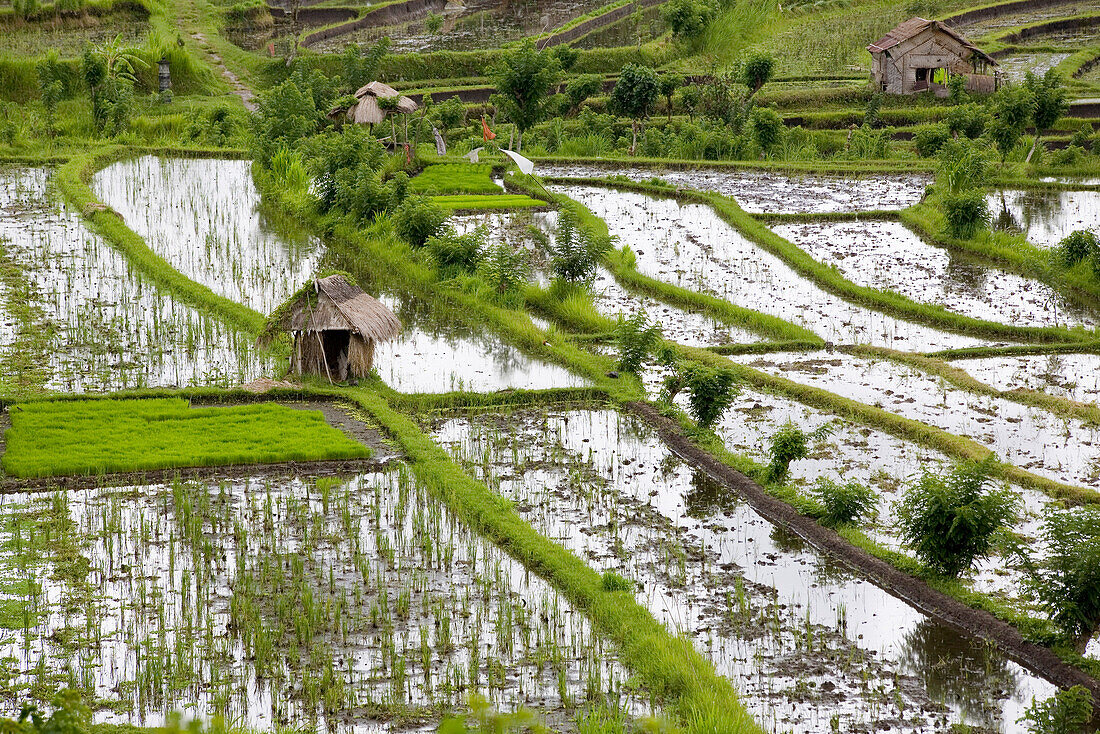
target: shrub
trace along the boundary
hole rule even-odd
[[[874,515],[878,497],[874,491],[854,481],[842,484],[823,477],[817,482],[812,494],[823,506],[823,513],[820,519],[821,523],[829,527],[837,527],[858,522],[861,518]]]
[[[767,53],[754,53],[740,63],[740,82],[749,89],[750,97],[760,90],[773,77],[775,66],[775,59]]]
[[[990,215],[984,194],[979,189],[955,194],[949,194],[944,196],[941,203],[948,234],[952,237],[962,239],[968,239],[974,236],[979,230],[988,225]]]
[[[611,237],[597,235],[579,225],[576,214],[568,209],[561,211],[558,219],[555,236],[550,248],[552,270],[561,279],[572,282],[588,281],[594,276],[597,265],[606,253],[611,249],[613,242]]]
[[[946,142],[951,139],[951,133],[946,124],[942,123],[924,125],[918,128],[913,137],[914,146],[919,156],[923,158],[928,158],[937,155]]]
[[[1100,510],[1092,506],[1063,511],[1049,511],[1043,519],[1042,534],[1046,551],[1037,568],[1029,562],[1029,585],[1050,617],[1066,634],[1087,642],[1100,624]]]
[[[498,300],[507,303],[513,303],[520,287],[526,282],[529,268],[526,250],[514,248],[505,242],[499,242],[487,251],[481,260],[478,271],[482,278],[489,284]]]
[[[981,462],[963,462],[943,476],[928,471],[908,489],[896,509],[903,543],[910,548],[924,565],[935,572],[954,577],[969,569],[990,551],[995,534],[1014,518],[1017,497],[1010,491],[990,488],[994,460],[991,456]]]
[[[788,478],[790,462],[808,457],[809,443],[827,438],[835,430],[832,422],[824,424],[811,433],[806,433],[789,419],[771,438],[768,450],[769,462],[767,469],[767,482],[782,483]]]
[[[30,734],[83,734],[91,729],[91,711],[82,701],[77,691],[67,689],[58,693],[54,699],[54,711],[47,718],[34,704],[24,704],[22,712],[18,721],[0,718],[0,731]]]
[[[565,94],[569,101],[571,113],[577,111],[585,100],[601,91],[603,83],[602,75],[592,74],[585,74],[572,79],[566,84]]]
[[[684,384],[688,392],[688,404],[690,414],[700,428],[710,428],[718,421],[731,405],[740,392],[733,371],[726,369],[714,368],[696,364],[690,364],[683,371]]]
[[[852,134],[849,146],[849,156],[858,159],[884,159],[888,157],[889,141],[893,133],[893,128],[875,129],[868,125],[864,125]]]
[[[397,207],[393,217],[394,228],[397,234],[415,247],[421,247],[425,245],[429,238],[438,234],[448,215],[444,210],[432,202],[430,198],[418,195],[413,195],[405,198]]]
[[[704,32],[717,13],[718,8],[716,3],[705,0],[670,0],[662,6],[660,13],[662,19],[676,37],[691,41],[695,41],[701,38]]]
[[[782,118],[774,109],[757,107],[752,110],[749,119],[749,130],[755,143],[765,155],[782,142],[785,128]]]
[[[1100,259],[1100,240],[1095,233],[1087,230],[1078,230],[1073,232],[1061,241],[1056,248],[1057,258],[1067,267],[1071,267],[1085,260],[1092,259]]]
[[[950,132],[953,136],[958,135],[964,136],[969,139],[976,139],[984,133],[989,122],[989,113],[985,106],[977,104],[962,104],[949,108],[945,121]]]
[[[480,226],[464,234],[457,234],[452,228],[437,235],[427,238],[426,249],[440,268],[446,271],[474,271],[483,256],[488,232],[486,227]]]
[[[615,328],[615,339],[619,352],[618,368],[622,371],[637,373],[646,359],[652,352],[661,336],[661,330],[658,324],[650,322],[648,316],[645,311],[640,311],[628,319],[620,316]]]
[[[1026,723],[1031,734],[1079,734],[1092,719],[1092,696],[1085,687],[1078,685],[1063,691],[1059,691],[1053,696],[1042,701],[1033,700],[1017,723]]]

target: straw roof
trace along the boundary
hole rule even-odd
[[[358,124],[373,124],[382,122],[388,114],[378,105],[378,98],[398,98],[396,113],[406,114],[414,112],[419,108],[416,102],[410,98],[402,95],[391,87],[380,82],[373,81],[357,90],[355,96],[359,99],[358,103],[350,108],[347,113],[348,119]]]
[[[872,53],[880,53],[916,36],[923,32],[930,27],[944,33],[952,38],[965,48],[995,66],[996,61],[960,34],[942,22],[915,17],[901,23],[889,32],[881,39],[866,47]]]
[[[287,304],[287,309],[278,320],[278,328],[290,331],[330,331],[347,330],[369,341],[380,342],[392,339],[402,330],[402,324],[387,306],[348,282],[344,277],[334,274],[313,281],[312,288],[303,288],[295,299]]]

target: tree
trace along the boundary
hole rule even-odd
[[[688,392],[688,405],[690,414],[700,428],[711,428],[729,408],[740,392],[734,372],[728,369],[710,367],[698,364],[690,364],[683,368],[683,380]]]
[[[990,552],[995,535],[1014,519],[1018,497],[1010,491],[990,487],[994,460],[991,456],[981,462],[967,462],[957,465],[944,476],[926,470],[922,477],[907,490],[897,507],[897,515],[903,544],[910,548],[924,565],[936,572],[955,578]]]
[[[257,108],[251,119],[253,134],[254,156],[265,163],[279,148],[292,145],[300,139],[314,134],[325,119],[324,114],[317,108],[312,94],[299,88],[295,82],[289,80],[256,95]]]
[[[645,311],[640,311],[628,319],[620,316],[615,328],[615,338],[619,351],[618,369],[622,371],[636,373],[641,367],[646,358],[651,354],[661,336],[661,330],[659,324],[651,323]]]
[[[755,53],[744,60],[740,67],[740,80],[749,90],[749,98],[756,94],[772,77],[774,72],[775,62],[770,55],[762,53]]]
[[[570,111],[576,113],[584,101],[601,90],[603,85],[603,79],[601,75],[595,74],[586,74],[575,77],[568,82],[565,89],[565,93],[570,103]]]
[[[660,93],[666,100],[668,120],[671,122],[673,107],[673,96],[678,89],[684,85],[685,81],[684,76],[673,73],[666,73],[660,76],[659,85]]]
[[[774,109],[763,107],[752,108],[749,118],[749,128],[753,139],[761,150],[761,157],[765,156],[777,145],[782,142],[785,126],[781,116]]]
[[[662,19],[672,31],[675,37],[681,38],[693,43],[701,39],[707,27],[717,13],[717,7],[715,3],[704,0],[670,0],[662,6],[660,13]]]
[[[449,142],[448,137],[450,131],[463,123],[465,118],[465,107],[457,97],[452,97],[432,107],[431,114],[438,124],[445,142]]]
[[[1035,102],[1029,90],[1023,87],[1005,86],[997,94],[993,103],[993,121],[988,127],[988,133],[1000,152],[1002,163],[1006,160],[1009,153],[1015,148],[1032,117]]]
[[[633,155],[636,149],[638,130],[649,115],[660,91],[657,75],[652,68],[633,64],[628,64],[622,68],[618,81],[611,94],[612,107],[617,113],[632,118],[632,141],[629,153]]]
[[[532,39],[527,39],[522,43],[503,55],[498,66],[492,70],[491,77],[498,92],[499,106],[509,120],[515,125],[518,132],[517,150],[522,150],[522,137],[525,131],[544,119],[551,103],[551,92],[556,86],[560,77],[561,66],[557,55],[537,50]]]
[[[60,64],[60,60],[56,50],[50,50],[45,57],[36,64],[36,72],[42,101],[47,113],[47,131],[52,137],[56,132],[56,109],[65,91]]]
[[[1052,67],[1041,78],[1029,71],[1025,78],[1024,86],[1031,95],[1033,102],[1032,121],[1035,128],[1035,138],[1025,162],[1029,163],[1038,145],[1043,131],[1051,128],[1069,109],[1066,90],[1061,77]]]

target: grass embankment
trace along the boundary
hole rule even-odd
[[[512,194],[499,194],[497,195],[462,195],[436,196],[432,197],[432,201],[439,206],[454,212],[514,209],[527,209],[547,206],[545,202],[524,195]]]
[[[916,302],[900,294],[857,285],[843,277],[836,269],[818,261],[792,243],[778,236],[759,221],[745,212],[730,198],[717,194],[636,182],[624,182],[617,179],[582,179],[567,179],[575,183],[636,191],[647,194],[707,205],[722,219],[750,241],[779,258],[798,273],[814,282],[823,289],[850,302],[910,321],[953,332],[976,336],[1002,338],[1025,342],[1066,342],[1095,340],[1095,335],[1083,330],[1073,330],[1057,327],[1020,327],[967,317],[935,305]]]
[[[21,478],[66,475],[142,471],[197,466],[366,458],[371,450],[326,423],[320,411],[304,411],[273,404],[191,409],[184,399],[153,399],[149,400],[102,400],[23,403],[10,407],[12,426],[6,433],[7,448],[3,458],[4,471]]]
[[[554,585],[564,596],[590,619],[596,629],[616,644],[620,660],[650,693],[667,704],[665,710],[683,723],[687,732],[757,733],[762,731],[743,706],[729,680],[718,675],[711,664],[696,651],[689,637],[674,636],[626,591],[605,591],[599,573],[565,548],[542,535],[516,513],[511,503],[468,475],[408,417],[393,410],[378,394],[357,388],[348,393],[400,444],[417,478],[467,524]]]
[[[215,293],[211,289],[188,278],[150,248],[143,239],[127,226],[120,216],[96,198],[87,183],[95,170],[128,154],[126,148],[110,147],[73,157],[68,163],[58,169],[54,179],[68,203],[83,215],[90,227],[124,255],[137,272],[182,302],[218,317],[234,327],[251,334],[258,334],[263,327],[265,316],[247,307]]]

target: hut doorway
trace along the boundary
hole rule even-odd
[[[325,357],[332,379],[336,381],[342,381],[347,379],[348,356],[351,336],[350,330],[328,330],[321,333]]]

